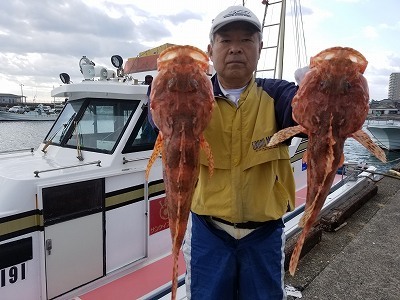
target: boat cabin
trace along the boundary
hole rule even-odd
[[[164,209],[164,190],[162,178],[161,161],[156,162],[150,175],[150,183],[144,182],[144,174],[157,134],[147,121],[147,86],[134,84],[125,77],[115,77],[111,76],[86,78],[80,83],[67,83],[52,90],[52,97],[67,97],[68,101],[39,148],[32,152],[23,153],[17,152],[1,156],[0,176],[3,188],[0,197],[0,293],[4,299],[54,299],[82,286],[133,265],[138,269],[151,261],[169,255],[170,245],[167,218]]]

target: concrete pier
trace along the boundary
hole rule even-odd
[[[400,300],[400,180],[385,177],[376,184],[377,192],[356,211],[346,219],[342,218],[341,223],[332,231],[323,231],[320,242],[316,245],[301,259],[294,277],[287,273],[285,278],[286,283],[300,290],[302,294],[302,299],[337,300],[357,299],[370,300],[378,299],[391,300]],[[299,299],[288,295],[288,300]]]

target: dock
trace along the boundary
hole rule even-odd
[[[341,221],[331,228],[328,224],[319,224],[314,235],[315,244],[307,254],[300,260],[297,271],[293,277],[287,272],[285,279],[285,284],[290,285],[300,292],[302,297],[288,295],[288,300],[301,299],[335,300],[356,299],[374,299],[399,300],[400,298],[400,180],[388,177],[383,177],[367,192],[367,196],[360,200],[362,204],[350,213],[342,212],[343,217],[336,217],[339,213],[334,212],[329,216],[325,216],[325,221],[335,219]],[[394,169],[398,171],[400,167],[398,164]]]

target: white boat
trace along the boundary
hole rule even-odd
[[[369,120],[367,124],[367,129],[376,140],[378,145],[382,146],[381,147],[390,151],[395,150],[400,150],[400,121],[389,120],[385,121],[381,120]]]

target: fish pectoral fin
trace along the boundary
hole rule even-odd
[[[352,137],[360,143],[366,148],[375,156],[381,161],[385,163],[387,162],[386,155],[384,151],[375,143],[374,143],[370,137],[366,132],[362,130],[358,130],[357,132],[353,133],[351,137]]]
[[[339,164],[339,166],[343,166],[345,159],[344,153],[342,153],[341,158]]]
[[[310,206],[306,208],[298,224],[299,227],[304,228],[305,226],[305,225],[310,218],[314,210],[316,201],[314,201]]]
[[[306,149],[305,152],[303,154],[302,161],[308,164],[308,152]]]
[[[210,178],[213,174],[214,166],[214,160],[210,145],[208,143],[205,139],[203,135],[201,135],[200,138],[200,147],[203,149],[207,156],[209,171],[209,176]]]
[[[305,131],[304,127],[300,126],[302,125],[296,125],[298,126],[289,127],[281,130],[274,134],[271,138],[267,146],[268,147],[270,148],[275,146],[294,136],[295,135]]]
[[[159,132],[154,146],[153,151],[150,158],[145,171],[145,180],[148,181],[150,170],[155,161],[162,151],[163,145],[162,140],[163,142],[162,134],[163,133]]]

